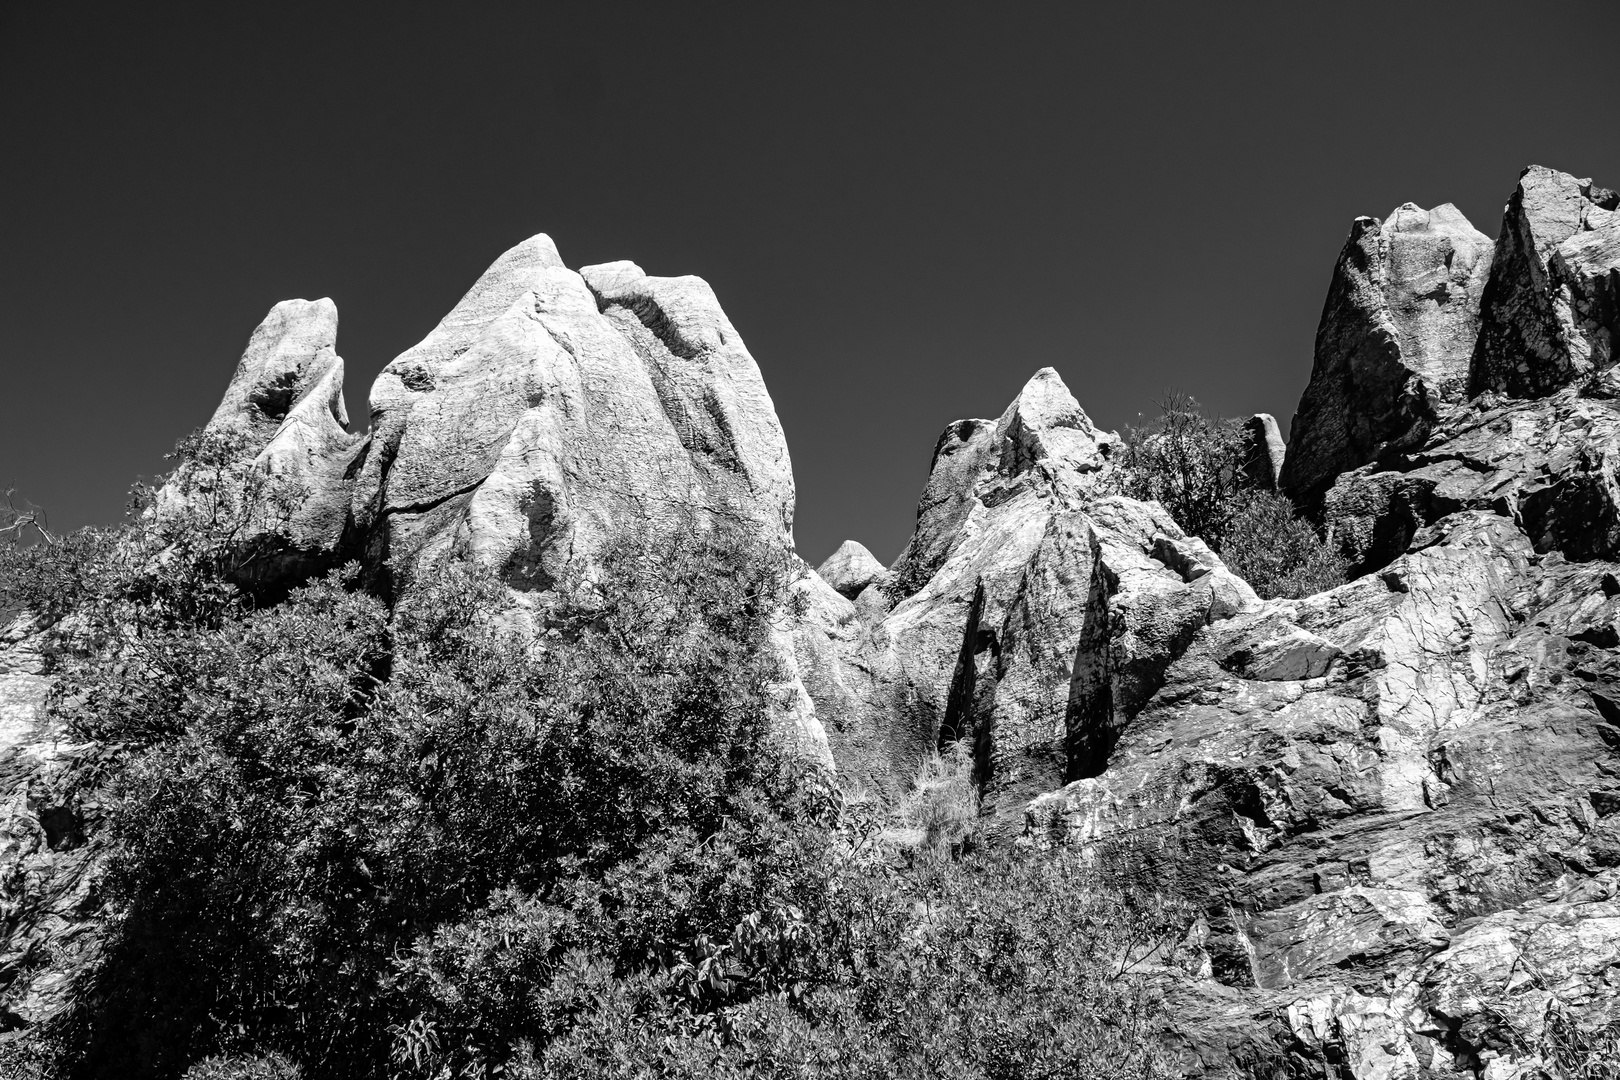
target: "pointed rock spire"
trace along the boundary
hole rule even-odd
[[[1620,201],[1615,192],[1543,165],[1526,167],[1506,207],[1481,311],[1481,327],[1470,370],[1471,391],[1498,391],[1512,397],[1541,397],[1575,380],[1582,373],[1611,362],[1614,336],[1620,327],[1611,274],[1620,271],[1620,224],[1614,212]]]
[[[885,568],[870,551],[857,541],[847,540],[816,569],[819,576],[838,593],[852,600],[863,590],[886,574]]]
[[[1292,442],[1281,471],[1281,485],[1297,502],[1316,503],[1339,474],[1372,460],[1386,447],[1420,441],[1431,427],[1441,405],[1462,400],[1478,325],[1480,305],[1491,263],[1491,243],[1450,203],[1427,210],[1406,202],[1382,221],[1371,217],[1357,218],[1339,258],[1317,332],[1311,377],[1294,420]]]
[[[244,453],[250,458],[262,450],[297,406],[312,393],[322,399],[338,424],[347,427],[347,417],[341,392],[342,363],[335,350],[338,321],[336,305],[328,298],[312,301],[297,299],[278,302],[254,331],[221,402],[204,430],[216,434],[235,433],[244,439]],[[330,392],[335,371],[337,393]]]

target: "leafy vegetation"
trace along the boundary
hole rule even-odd
[[[161,501],[144,490],[124,531],[8,552],[13,601],[39,611],[43,580],[66,582],[55,619],[56,711],[87,746],[72,773],[79,803],[97,808],[102,938],[93,963],[78,975],[71,1006],[33,1045],[57,1049],[28,1066],[43,1077],[306,1078],[661,1076],[984,1076],[1149,1077],[1162,1074],[1153,1033],[1163,1013],[1142,972],[1181,928],[1070,853],[1022,856],[975,845],[973,791],[956,762],[926,763],[901,820],[846,799],[829,777],[781,744],[771,715],[779,674],[770,641],[787,574],[780,555],[721,529],[636,534],[534,609],[516,607],[495,581],[449,566],[391,609],[359,588],[354,567],[301,586],[273,605],[252,591],[250,534],[283,496],[232,466],[229,445],[200,439],[184,446],[175,484]]]
[[[1159,415],[1130,431],[1122,461],[1125,494],[1159,502],[1185,532],[1201,537],[1264,598],[1306,596],[1342,584],[1348,564],[1331,541],[1298,516],[1287,499],[1257,482],[1251,447],[1240,423],[1207,416],[1192,397],[1171,393],[1159,404]]]

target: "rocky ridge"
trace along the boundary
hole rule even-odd
[[[1335,271],[1288,451],[1269,416],[1252,421],[1250,466],[1321,520],[1355,558],[1355,580],[1313,598],[1263,601],[1199,538],[1186,536],[1160,507],[1120,495],[1117,436],[1097,429],[1053,369],[1039,371],[997,419],[953,422],[937,441],[911,542],[889,568],[851,541],[819,569],[799,566],[781,633],[781,722],[854,789],[903,791],[924,755],[965,741],[994,831],[1023,844],[1092,846],[1132,836],[1170,847],[1203,915],[1161,969],[1182,1020],[1172,1039],[1189,1076],[1225,1076],[1263,1051],[1288,1056],[1298,1075],[1378,1080],[1539,1077],[1548,1030],[1609,1020],[1620,980],[1620,666],[1619,408],[1611,345],[1620,326],[1620,229],[1614,195],[1588,181],[1534,167],[1521,177],[1494,245],[1449,205],[1356,219]],[[259,538],[276,556],[254,563],[266,579],[294,580],[354,558],[371,588],[391,598],[447,560],[473,559],[503,577],[517,617],[624,530],[730,522],[772,543],[790,546],[794,488],[785,444],[760,372],[704,282],[650,277],[629,262],[569,270],[542,235],[505,253],[429,336],[386,367],[371,391],[372,432],[348,432],[331,301],[279,303],[255,333],[208,431],[229,438],[237,468],[276,478],[295,494],[287,517]],[[0,651],[1,763],[12,798],[0,858],[7,941],[0,981],[41,948],[69,957],[85,926],[86,850],[39,797],[54,746],[42,703],[48,679],[21,626]],[[62,962],[12,982],[4,998],[16,1023],[48,1014]]]

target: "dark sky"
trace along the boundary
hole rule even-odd
[[[536,231],[550,232],[571,266],[630,257],[655,274],[698,273],[711,283],[763,369],[794,455],[800,552],[814,563],[852,536],[889,561],[908,536],[935,437],[952,418],[996,415],[1037,367],[1055,365],[1095,421],[1118,428],[1173,386],[1227,415],[1270,410],[1286,424],[1308,375],[1313,333],[1335,256],[1354,215],[1452,201],[1491,236],[1520,167],[1534,161],[1620,185],[1620,3],[969,4],[320,4],[86,5],[5,0],[0,20],[0,472],[63,527],[117,520],[129,482],[162,468],[161,454],[210,415],[254,326],[276,300],[331,295],[339,307],[351,413],[363,424],[367,389],[380,366],[424,335],[499,252]]]

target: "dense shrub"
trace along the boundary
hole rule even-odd
[[[1298,598],[1336,587],[1344,581],[1348,562],[1330,542],[1325,541],[1311,524],[1295,514],[1292,504],[1281,495],[1265,491],[1244,492],[1227,524],[1220,551],[1229,568],[1249,582],[1262,597]]]
[[[301,1072],[296,1066],[280,1055],[265,1056],[233,1057],[210,1056],[191,1066],[184,1075],[184,1080],[301,1080]]]
[[[1324,539],[1310,523],[1298,517],[1288,499],[1257,486],[1248,456],[1254,452],[1240,424],[1205,415],[1194,398],[1173,393],[1160,403],[1160,416],[1130,430],[1121,462],[1125,494],[1159,502],[1183,530],[1208,542],[1235,572],[1246,579],[1263,598],[1305,596],[1342,584],[1348,563],[1329,539]]]
[[[973,849],[974,793],[962,761],[925,763],[915,799],[895,819],[844,799],[830,777],[781,747],[770,715],[779,674],[771,641],[786,579],[780,555],[722,530],[636,534],[533,609],[518,609],[493,579],[448,567],[392,610],[357,588],[353,567],[302,586],[274,606],[243,592],[241,537],[263,527],[251,477],[232,466],[229,448],[204,440],[185,447],[177,497],[142,495],[131,524],[115,536],[48,556],[77,591],[56,632],[60,679],[53,706],[87,745],[74,774],[81,801],[98,806],[103,941],[67,1012],[38,1044],[69,1047],[51,1066],[67,1076],[378,1078],[532,1076],[1154,1076],[1158,1004],[1137,976],[1148,924],[1159,944],[1176,934],[1073,854],[1035,857]],[[918,834],[909,858],[890,841],[896,824]]]
[[[620,985],[600,995],[589,1017],[516,1075],[547,1078],[625,1077],[872,1078],[1110,1078],[1144,1080],[1173,1075],[1156,1046],[1163,1015],[1160,1003],[1134,969],[1164,961],[1171,936],[1154,912],[1123,904],[1072,851],[1043,856],[985,850],[959,861],[926,862],[901,870],[883,865],[840,877],[828,917],[818,929],[822,954],[838,961],[830,975],[798,998],[759,996],[737,1006],[727,1016],[728,1039],[716,1042],[652,1003],[660,999],[654,984]]]
[[[1157,501],[1187,533],[1202,537],[1217,549],[1247,482],[1243,471],[1245,444],[1241,427],[1231,421],[1206,416],[1194,398],[1174,392],[1158,403],[1159,415],[1130,430],[1121,462],[1126,479],[1126,493],[1136,498]]]

